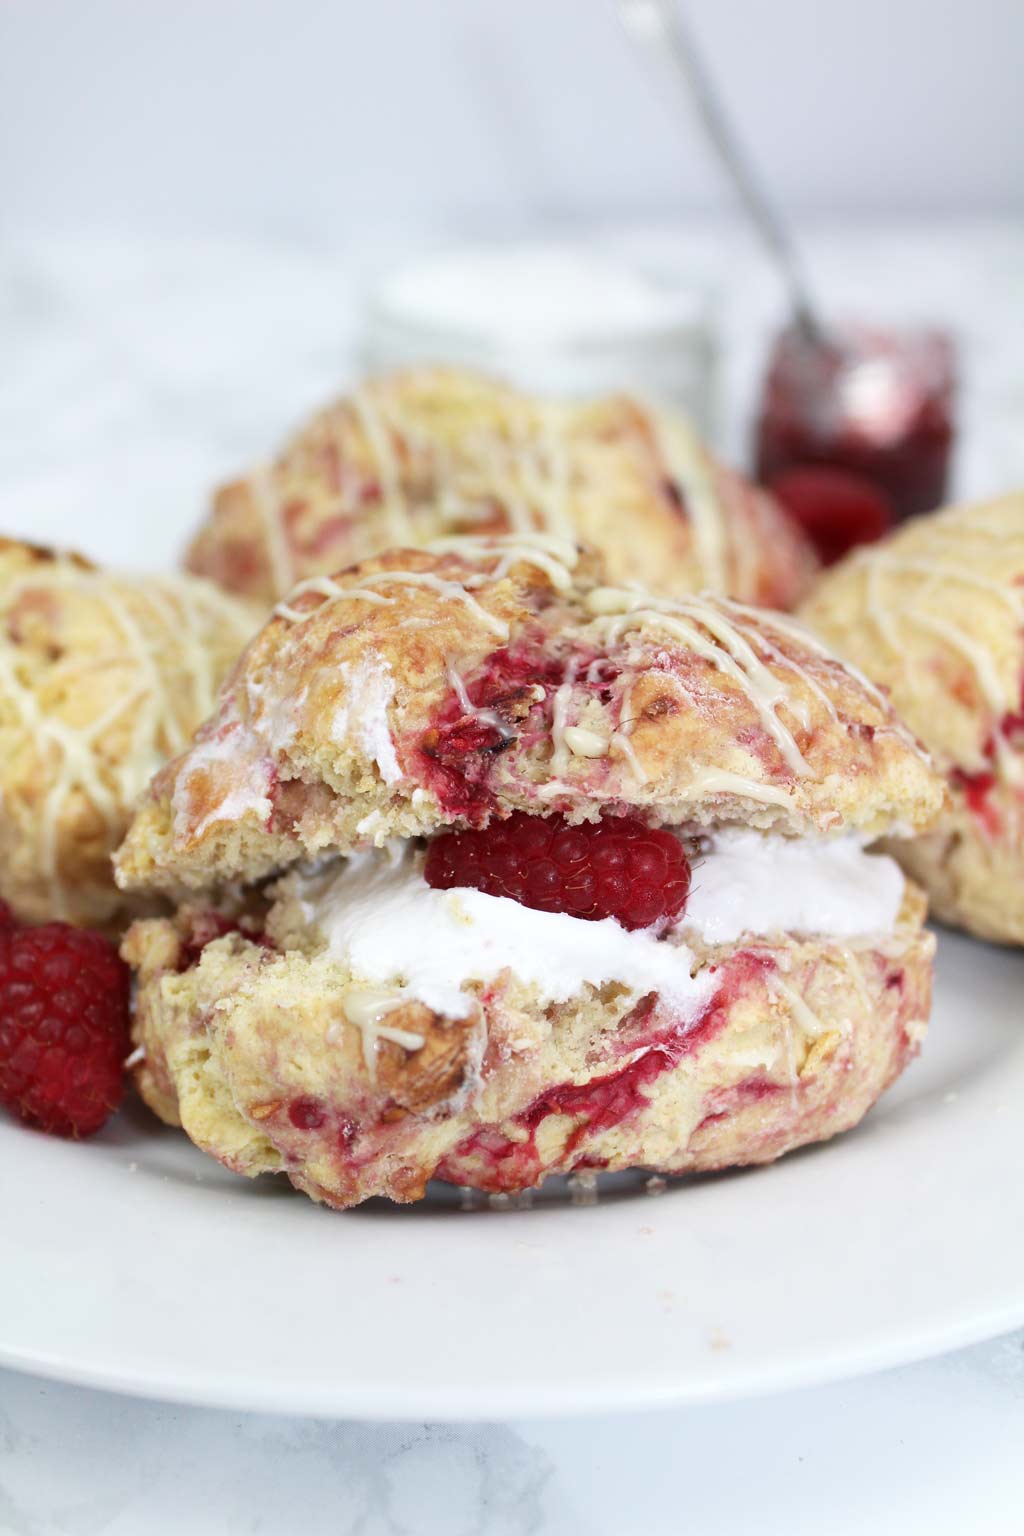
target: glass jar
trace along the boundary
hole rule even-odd
[[[887,500],[895,520],[937,508],[946,498],[954,433],[955,355],[951,337],[937,330],[882,332],[850,326],[837,330],[823,342],[810,341],[793,327],[780,333],[769,358],[757,424],[756,465],[758,477],[770,486],[790,470],[812,468],[834,469],[870,482]]]
[[[626,391],[682,410],[706,433],[713,427],[716,353],[708,292],[606,259],[587,246],[514,245],[466,247],[435,256],[386,275],[368,295],[362,317],[358,362],[371,372],[413,365],[453,365],[483,370],[530,392],[574,398]]]

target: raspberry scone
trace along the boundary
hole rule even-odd
[[[117,858],[125,889],[178,895],[177,916],[135,923],[122,951],[139,973],[134,1028],[140,1090],[158,1114],[239,1173],[281,1171],[310,1196],[342,1208],[374,1195],[416,1200],[433,1177],[492,1191],[522,1191],[553,1173],[638,1167],[674,1173],[764,1161],[854,1125],[915,1053],[928,1019],[933,941],[922,929],[924,901],[889,858],[863,852],[863,840],[928,825],[943,804],[943,786],[882,696],[791,621],[712,597],[670,600],[607,584],[595,562],[556,545],[496,539],[435,551],[398,550],[297,588],[254,640],[193,746],[157,776]]]
[[[0,896],[23,922],[45,922],[53,918],[102,927],[114,926],[129,905],[114,884],[110,860],[127,827],[133,803],[161,762],[181,750],[213,704],[218,686],[256,625],[250,607],[196,578],[138,579],[103,573],[82,558],[0,538]]]
[[[284,596],[297,580],[330,572],[393,546],[421,546],[442,536],[538,532],[581,540],[602,552],[612,580],[636,580],[667,594],[708,589],[777,608],[791,608],[808,585],[816,564],[809,542],[771,498],[714,460],[684,420],[620,397],[575,404],[537,400],[472,372],[415,370],[372,381],[312,419],[271,466],[222,488],[186,559],[192,570],[269,605]]]
[[[805,617],[825,639],[890,691],[895,705],[928,748],[949,786],[949,810],[935,830],[891,848],[906,870],[927,889],[933,914],[990,941],[1024,944],[1024,493],[991,502],[952,509],[911,523],[881,545],[858,552],[824,578],[806,606]]]

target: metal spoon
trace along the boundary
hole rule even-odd
[[[630,39],[658,65],[666,66],[687,106],[695,106],[709,140],[788,290],[795,327],[807,342],[819,346],[826,343],[826,332],[818,317],[794,242],[738,141],[721,100],[701,58],[691,30],[672,0],[616,0],[619,18]]]

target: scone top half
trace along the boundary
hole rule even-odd
[[[575,538],[601,551],[612,580],[638,580],[654,590],[673,592],[709,589],[787,609],[806,591],[817,564],[809,541],[768,494],[717,462],[684,418],[627,397],[611,396],[577,403],[529,396],[483,374],[449,368],[418,368],[370,379],[308,421],[271,463],[221,488],[188,553],[190,569],[271,605],[301,579],[326,574],[395,546],[423,546],[439,536],[528,533]]]
[[[857,552],[825,576],[804,608],[804,618],[824,639],[888,690],[901,714],[926,745],[949,786],[949,807],[936,830],[898,849],[907,869],[928,888],[935,914],[991,939],[1024,943],[1024,493],[989,502],[963,506],[911,522],[881,544]]]
[[[281,1167],[305,1190],[340,1206],[374,1193],[413,1199],[433,1174],[490,1189],[526,1188],[557,1168],[649,1166],[675,1170],[765,1159],[854,1123],[913,1052],[927,1016],[931,947],[920,928],[922,903],[890,861],[862,851],[868,840],[929,825],[943,804],[943,785],[882,694],[789,620],[708,596],[669,600],[608,583],[595,558],[554,539],[452,540],[423,551],[395,550],[337,574],[300,583],[250,645],[192,747],[156,777],[117,858],[118,880],[129,889],[179,897],[177,923],[139,923],[127,944],[142,979],[137,1037],[147,1056],[140,1081],[150,1103],[241,1172]],[[618,817],[673,831],[692,865],[692,891],[679,920],[629,932],[612,917],[593,922],[470,889],[434,889],[423,873],[431,849],[454,829],[488,830],[516,815],[613,828]]]

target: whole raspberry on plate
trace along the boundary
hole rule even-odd
[[[427,883],[436,888],[472,887],[491,895],[508,897],[526,906],[592,920],[613,917],[629,930],[676,918],[684,908],[690,884],[690,867],[679,840],[669,832],[650,828],[637,818],[610,818],[573,827],[561,816],[540,818],[520,812],[481,831],[470,830],[438,836],[430,845],[424,872]]]
[[[0,915],[0,1101],[9,1111],[39,1129],[58,1135],[81,1137],[97,1132],[120,1103],[123,1087],[122,1065],[128,1046],[129,971],[107,939],[100,934],[58,923],[32,928],[16,928],[6,907]]]

